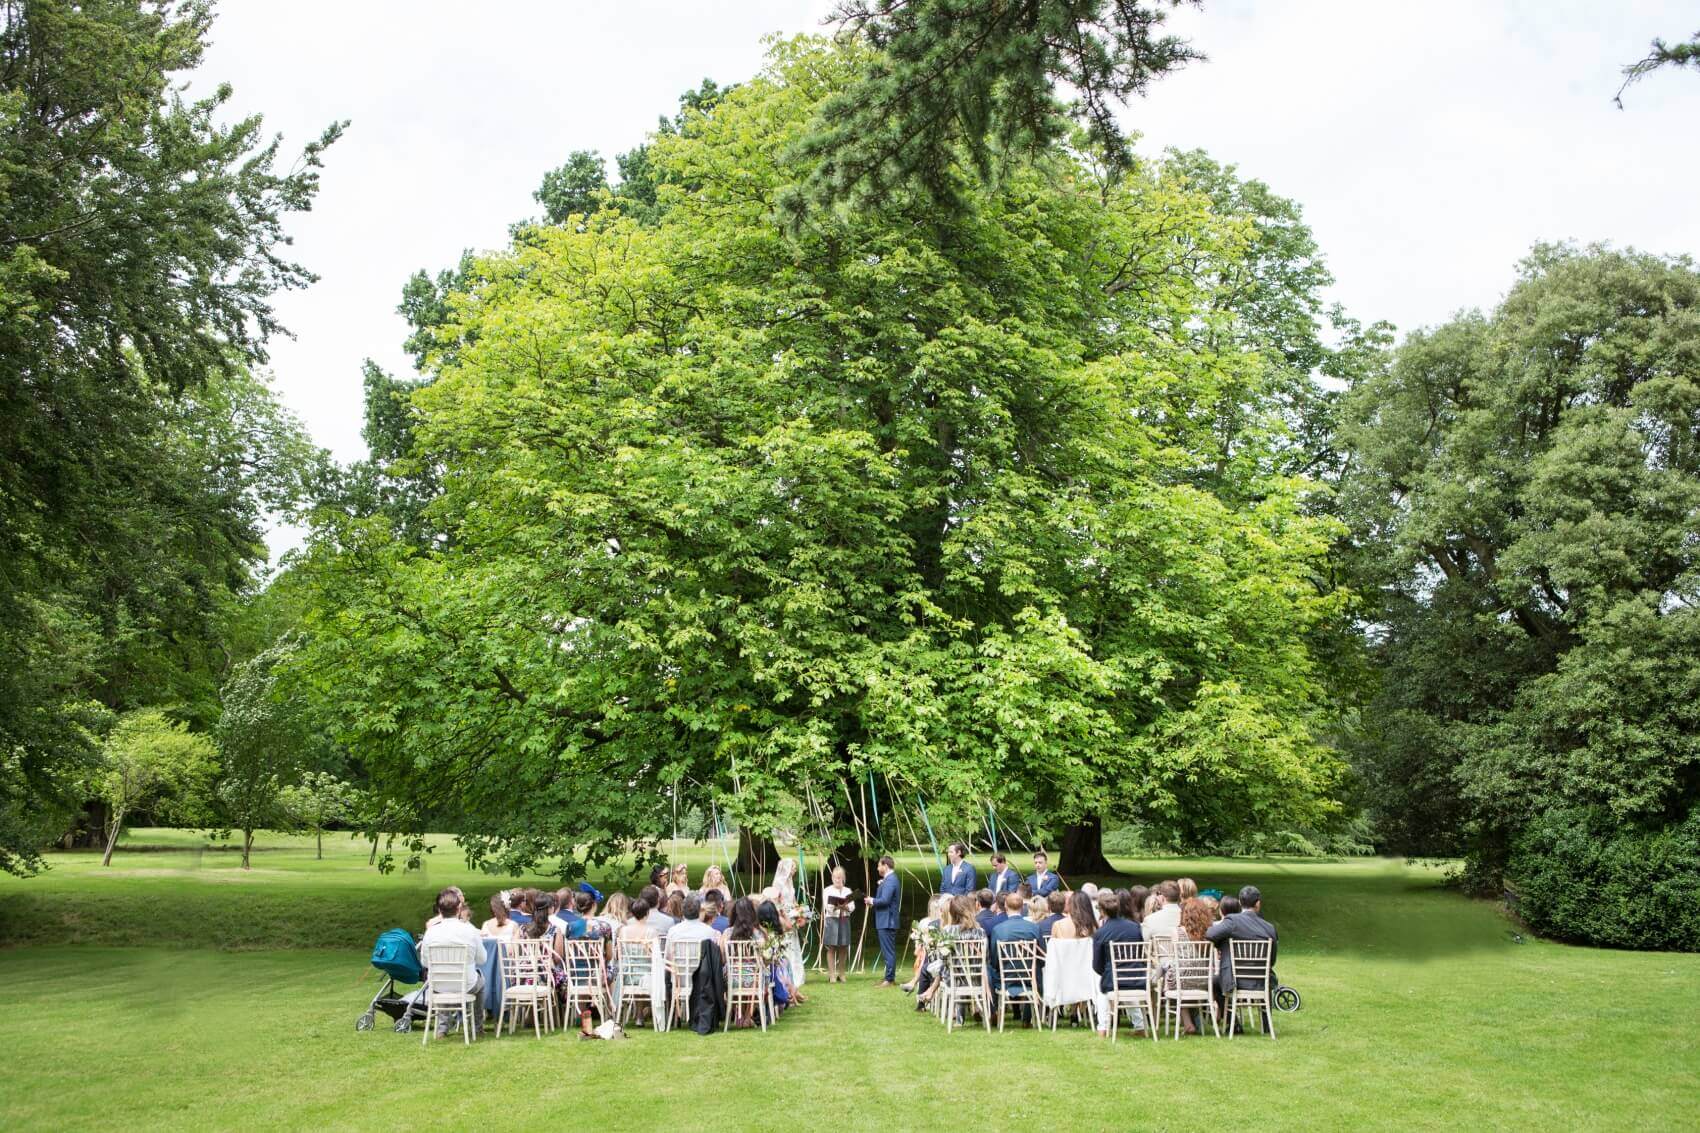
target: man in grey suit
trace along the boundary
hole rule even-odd
[[[1240,911],[1226,914],[1206,930],[1206,939],[1217,946],[1219,956],[1216,983],[1216,996],[1220,1004],[1236,986],[1231,961],[1231,940],[1268,940],[1270,944],[1270,980],[1275,983],[1274,966],[1277,947],[1277,931],[1275,926],[1261,916],[1261,894],[1257,887],[1248,885],[1241,889],[1239,895]],[[1260,990],[1248,981],[1247,990]]]

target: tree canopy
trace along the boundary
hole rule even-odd
[[[1336,528],[1303,508],[1307,487],[1279,464],[1280,413],[1267,397],[1269,368],[1248,341],[1258,308],[1228,301],[1191,265],[1249,255],[1256,226],[1216,210],[1195,162],[1143,164],[1111,177],[1100,154],[1054,147],[1008,171],[995,187],[964,177],[965,211],[941,216],[919,192],[789,231],[776,202],[798,174],[778,159],[865,65],[860,50],[801,40],[776,46],[769,70],[648,143],[659,212],[639,219],[613,204],[575,224],[537,230],[477,264],[477,285],[452,297],[434,380],[413,392],[415,460],[441,469],[442,494],[427,509],[438,536],[422,548],[380,516],[321,513],[306,567],[321,590],[301,663],[337,689],[342,741],[370,767],[375,787],[416,802],[422,821],[449,819],[478,856],[504,866],[611,856],[664,832],[675,797],[763,830],[784,826],[831,842],[852,838],[845,786],[870,774],[930,806],[936,822],[970,824],[990,800],[1010,821],[1045,828],[1088,814],[1140,815],[1188,840],[1261,824],[1321,824],[1331,815],[1338,762],[1319,739],[1329,698],[1306,635],[1343,609],[1320,567]]]

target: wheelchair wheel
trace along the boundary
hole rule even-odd
[[[1281,986],[1277,988],[1274,1000],[1275,1007],[1279,1010],[1289,1013],[1299,1011],[1301,1004],[1301,997],[1295,989],[1285,986]]]
[[[360,1032],[372,1030],[374,1025],[374,1014],[369,1011],[359,1016],[356,1022],[356,1030]]]

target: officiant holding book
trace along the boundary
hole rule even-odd
[[[831,884],[824,889],[821,922],[829,982],[843,982],[847,971],[851,932],[850,924],[854,901],[853,891],[846,886],[846,871],[841,867],[834,867],[831,873]]]

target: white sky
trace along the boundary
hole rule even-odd
[[[1510,283],[1516,261],[1536,240],[1604,240],[1664,253],[1700,253],[1700,74],[1663,71],[1630,89],[1621,113],[1611,103],[1621,65],[1642,56],[1651,37],[1683,38],[1700,28],[1700,2],[1557,0],[1397,3],[1356,0],[1207,0],[1204,10],[1177,12],[1172,24],[1211,58],[1159,83],[1122,118],[1147,137],[1141,148],[1200,147],[1301,203],[1338,281],[1333,296],[1364,321],[1386,317],[1404,330],[1437,322],[1460,308],[1491,305]],[[198,82],[232,81],[238,112],[257,111],[296,148],[336,117],[354,121],[331,152],[314,212],[290,220],[297,257],[323,278],[312,289],[279,297],[278,310],[296,338],[273,342],[272,371],[287,402],[340,461],[362,457],[360,360],[403,371],[405,326],[394,311],[404,279],[416,269],[450,266],[463,249],[503,246],[509,222],[540,211],[530,197],[542,174],[575,149],[627,150],[706,75],[724,84],[746,78],[761,66],[764,33],[817,30],[831,0],[626,0],[619,4],[421,0],[224,0]],[[296,532],[276,531],[274,550],[294,545]]]

